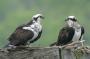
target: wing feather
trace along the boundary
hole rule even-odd
[[[72,40],[74,33],[74,29],[71,27],[65,27],[60,30],[57,42],[56,46],[57,45],[63,45],[67,44],[72,41]]]

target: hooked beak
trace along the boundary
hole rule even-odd
[[[42,16],[39,17],[42,19],[44,19],[44,17]]]

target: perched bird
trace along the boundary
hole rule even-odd
[[[10,37],[8,38],[9,42],[5,47],[10,47],[21,46],[25,46],[29,43],[32,43],[36,41],[41,37],[42,31],[42,27],[41,22],[43,18],[44,18],[42,14],[37,14],[33,16],[31,21],[28,23],[20,26],[16,28],[16,30],[12,33]]]
[[[55,45],[58,46],[62,46],[70,43],[73,42],[82,40],[84,32],[84,27],[80,25],[75,16],[68,16],[65,20],[66,26],[61,29],[58,36],[58,40],[52,44],[51,45],[51,46]]]

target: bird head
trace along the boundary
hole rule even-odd
[[[68,16],[65,20],[65,21],[69,21],[70,20],[74,22],[78,21],[77,20],[75,16]]]
[[[77,27],[77,28],[81,26],[79,24],[76,17],[74,16],[68,16],[65,20],[67,25],[70,27]]]
[[[32,19],[33,20],[37,22],[39,22],[43,19],[44,19],[43,15],[41,14],[37,14],[33,16]]]

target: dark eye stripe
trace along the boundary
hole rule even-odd
[[[35,21],[37,21],[37,18],[34,18]]]
[[[69,18],[68,18],[64,20],[66,21],[71,20],[76,22],[78,20],[74,18],[73,19]]]

